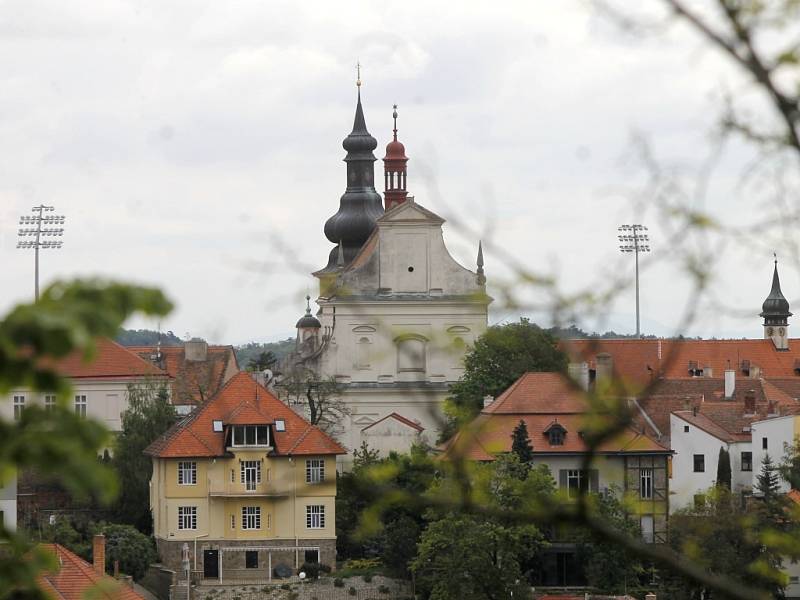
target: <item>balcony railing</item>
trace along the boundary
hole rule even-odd
[[[208,478],[208,485],[209,496],[245,497],[264,496],[286,496],[290,495],[292,491],[290,485],[284,482],[263,480],[259,483],[255,483],[249,482],[243,483],[239,481],[232,482],[228,480],[224,481]]]

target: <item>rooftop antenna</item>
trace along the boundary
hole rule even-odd
[[[38,303],[39,295],[39,249],[61,249],[63,242],[59,240],[42,240],[46,237],[59,237],[63,235],[64,229],[60,227],[41,227],[45,225],[63,225],[66,217],[62,215],[49,215],[43,214],[56,210],[53,206],[40,205],[32,207],[33,216],[21,216],[18,224],[29,226],[18,229],[19,238],[32,237],[32,240],[20,240],[17,245],[17,249],[35,249],[35,299]]]
[[[636,337],[641,339],[640,326],[639,274],[639,253],[645,253],[650,252],[649,237],[646,232],[648,228],[640,224],[625,224],[618,227],[619,250],[624,253],[633,253],[635,257],[635,280],[636,302]]]
[[[397,104],[393,104],[393,122],[394,120],[393,137],[394,141],[397,141],[397,121],[398,115],[397,110],[398,106]]]
[[[361,68],[360,61],[357,61],[357,79],[356,84],[359,89],[362,85],[360,73]]]

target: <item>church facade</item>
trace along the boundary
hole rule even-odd
[[[384,200],[373,187],[376,140],[367,130],[359,91],[353,130],[342,143],[346,152],[347,186],[337,212],[325,222],[324,233],[333,245],[326,266],[313,274],[319,281],[318,311],[314,317],[309,310],[298,322],[298,350],[292,360],[312,370],[321,378],[333,378],[339,385],[341,403],[344,409],[336,436],[351,452],[343,460],[345,467],[362,443],[382,453],[407,450],[414,441],[434,444],[442,424],[442,410],[450,384],[462,377],[464,352],[486,329],[489,302],[480,244],[475,272],[454,261],[443,240],[443,219],[408,196],[405,148],[397,138],[397,114],[395,106],[393,139],[387,146],[384,160]]]

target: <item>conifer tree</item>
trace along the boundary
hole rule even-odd
[[[763,497],[766,502],[773,499],[778,495],[779,489],[779,477],[777,469],[769,455],[767,453],[763,459],[760,473],[757,478],[756,489]]]
[[[717,470],[716,486],[731,489],[732,475],[730,456],[726,448],[721,447],[719,452]]]
[[[525,422],[521,419],[518,424],[514,429],[512,435],[512,451],[518,458],[521,464],[530,466],[533,461],[533,449]]]

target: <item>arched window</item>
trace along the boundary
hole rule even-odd
[[[401,338],[396,341],[398,353],[398,372],[425,372],[426,368],[426,340],[420,336],[410,336]]]
[[[361,369],[366,369],[370,368],[370,348],[371,342],[368,337],[360,337],[356,344],[356,368]]]

